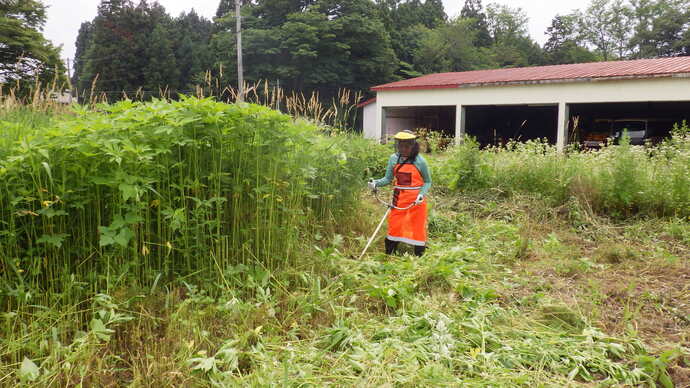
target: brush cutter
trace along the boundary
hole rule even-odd
[[[403,208],[395,206],[391,203],[388,203],[380,199],[378,195],[378,189],[372,190],[372,191],[376,199],[382,204],[387,207],[387,209],[378,225],[375,230],[373,234],[372,234],[363,250],[358,259],[359,260],[361,259],[368,249],[378,233],[385,221],[387,217],[392,209],[401,210],[407,210],[411,208],[417,204],[413,203],[408,206]]]

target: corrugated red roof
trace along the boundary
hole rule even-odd
[[[690,75],[690,57],[671,57],[669,58],[600,62],[546,66],[469,71],[431,74],[419,77],[376,86],[371,89],[375,91],[411,89],[456,88],[458,87],[518,83],[539,83],[552,81],[562,81],[566,82],[585,81],[593,79],[603,79],[648,78],[668,76],[686,73]]]
[[[357,108],[361,108],[370,104],[376,102],[376,97],[375,97],[368,99],[356,105]]]

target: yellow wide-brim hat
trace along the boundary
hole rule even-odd
[[[413,132],[409,131],[403,131],[399,132],[394,135],[394,139],[399,140],[413,140],[417,138],[417,137]]]

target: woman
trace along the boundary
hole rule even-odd
[[[396,251],[397,245],[401,242],[414,246],[414,254],[421,257],[425,251],[427,234],[427,206],[425,197],[431,186],[431,176],[426,161],[419,153],[419,145],[416,141],[417,137],[413,132],[405,130],[394,135],[396,151],[389,159],[385,176],[384,178],[370,181],[368,186],[372,189],[390,184],[394,179],[393,205],[399,208],[405,208],[413,204],[409,209],[405,210],[392,209],[388,219],[388,234],[385,241],[385,254],[392,254]]]

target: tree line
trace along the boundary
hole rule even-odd
[[[19,89],[20,94],[25,89],[28,82],[33,83],[37,82],[48,83],[55,80],[61,83],[66,80],[64,63],[60,60],[60,48],[55,46],[45,38],[41,32],[46,20],[46,6],[38,0],[23,0],[19,1],[7,0],[0,0],[0,87],[6,86]]]
[[[245,80],[250,83],[265,80],[289,90],[333,95],[339,88],[366,90],[373,85],[430,73],[638,58],[690,55],[690,0],[592,0],[586,8],[554,17],[546,32],[548,40],[542,46],[528,35],[528,17],[522,9],[495,3],[483,4],[481,0],[466,0],[459,16],[450,19],[439,0],[243,0],[242,10]],[[72,85],[81,90],[110,91],[156,90],[187,91],[208,79],[213,79],[224,85],[236,85],[235,0],[220,0],[215,17],[211,21],[193,11],[173,17],[159,3],[145,0],[101,0],[96,18],[82,24],[77,38]],[[39,15],[39,25],[46,20]]]

